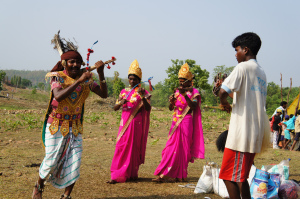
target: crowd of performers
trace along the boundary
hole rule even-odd
[[[293,151],[294,149],[299,149],[299,145],[295,148],[296,144],[299,144],[300,131],[300,117],[297,117],[300,115],[299,104],[296,106],[294,114],[292,114],[288,115],[286,109],[287,103],[286,101],[282,101],[280,105],[281,106],[277,108],[274,113],[270,119],[270,124],[273,134],[273,149],[281,149]]]
[[[75,183],[79,179],[81,161],[84,106],[85,101],[91,91],[103,98],[107,98],[107,88],[104,73],[104,64],[101,60],[95,64],[99,75],[100,85],[93,81],[92,73],[86,70],[82,70],[83,60],[76,47],[70,48],[61,41],[56,42],[56,47],[61,55],[61,59],[45,77],[50,78],[51,90],[51,96],[48,109],[45,116],[42,137],[45,149],[45,156],[39,170],[39,178],[35,185],[32,198],[42,198],[44,182],[47,178],[54,187],[66,189],[61,198],[69,198]],[[260,48],[261,44],[260,38],[254,33],[245,33],[235,38],[231,45],[235,48],[238,64],[233,71],[224,81],[219,93],[222,110],[232,112],[228,134],[229,138],[226,142],[220,177],[225,183],[231,198],[249,198],[250,193],[247,180],[255,154],[260,152],[265,126],[264,120],[266,116],[265,112],[266,90],[266,75],[256,59],[256,55]],[[162,153],[161,161],[155,170],[153,182],[186,181],[189,162],[193,163],[195,159],[204,159],[205,151],[201,115],[201,97],[199,91],[193,87],[194,74],[192,74],[186,62],[179,71],[178,76],[179,86],[169,98],[169,110],[173,112],[173,118],[167,141]],[[115,111],[122,109],[122,114],[111,166],[111,178],[107,183],[114,184],[138,179],[139,166],[145,162],[145,154],[149,129],[151,105],[150,104],[151,94],[139,86],[142,79],[142,71],[136,59],[131,64],[128,71],[128,80],[131,88],[122,89],[114,107]],[[228,96],[234,98],[232,107],[227,100]]]

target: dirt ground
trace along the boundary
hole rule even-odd
[[[111,185],[105,183],[110,177],[110,166],[114,151],[115,143],[121,112],[111,110],[115,100],[111,98],[106,100],[99,99],[93,94],[87,101],[84,119],[83,150],[82,163],[80,171],[81,175],[71,194],[72,198],[86,198],[90,199],[111,198],[201,198],[208,197],[213,198],[221,198],[214,194],[194,194],[192,189],[178,187],[187,183],[165,183],[159,184],[151,182],[153,174],[161,159],[161,152],[165,145],[171,122],[171,112],[164,108],[153,108],[151,114],[151,121],[147,147],[145,164],[140,167],[138,181]],[[13,100],[0,96],[0,198],[30,198],[34,184],[37,180],[39,166],[44,156],[44,150],[41,140],[41,127],[47,104],[47,94],[38,90],[38,96],[27,99],[30,94],[16,90]],[[220,165],[222,160],[222,153],[216,152],[215,141],[218,135],[229,126],[229,116],[225,113],[206,109],[202,114],[206,152],[206,159],[197,161],[189,164],[188,173],[188,182],[196,184],[202,172],[203,167],[207,161],[213,161]],[[276,164],[284,159],[291,158],[290,167],[290,179],[300,180],[299,159],[300,153],[283,150],[274,150],[270,148],[266,153],[261,156],[255,158],[255,164],[259,169],[263,165]],[[54,188],[48,182],[45,187],[44,198],[59,198],[64,190]]]

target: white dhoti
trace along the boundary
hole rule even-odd
[[[39,170],[39,174],[42,179],[45,179],[49,176],[48,182],[49,180],[53,186],[57,188],[64,188],[72,184],[79,178],[80,174],[80,170],[82,150],[82,137],[80,133],[76,138],[72,133],[72,129],[70,126],[69,134],[63,137],[60,131],[60,126],[58,131],[52,136],[49,130],[50,124],[47,124],[45,135],[45,148],[46,154],[44,159],[41,165]]]

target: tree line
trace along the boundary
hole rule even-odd
[[[208,71],[201,68],[201,66],[196,64],[196,61],[190,59],[184,60],[177,60],[171,60],[172,65],[168,67],[166,71],[168,78],[154,85],[155,90],[152,91],[151,105],[157,107],[167,107],[169,104],[168,100],[170,96],[179,85],[178,77],[178,73],[182,65],[186,62],[189,66],[191,71],[195,76],[193,83],[193,86],[199,90],[201,94],[202,105],[213,106],[218,106],[220,102],[218,98],[212,94],[213,84],[209,84],[208,81],[210,75]],[[27,71],[7,70],[1,71],[0,69],[0,91],[2,87],[1,83],[3,82],[19,87],[39,88],[41,90],[50,91],[50,84],[45,82],[45,76],[48,71]],[[267,88],[266,107],[268,115],[271,115],[281,102],[281,87],[273,82],[268,82]],[[108,92],[108,96],[117,98],[120,92],[128,83],[127,78],[120,78],[119,74],[116,70],[114,73],[114,77],[106,77]],[[288,95],[289,92],[289,102],[290,104],[300,91],[298,87],[289,88],[285,86],[282,90],[283,101],[287,101]],[[225,73],[229,75],[235,67],[233,66],[229,67],[221,66],[216,66],[213,70],[211,78],[212,79],[219,73],[223,74]],[[97,73],[93,76],[95,81],[99,82]],[[146,83],[141,86],[147,89],[149,88]]]

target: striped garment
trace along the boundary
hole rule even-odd
[[[254,160],[255,154],[256,153],[241,152],[232,150],[225,147],[222,163],[219,175],[220,180],[221,179],[226,180],[234,182],[242,182],[246,181],[249,175],[250,170]]]
[[[53,135],[50,134],[49,128],[50,124],[47,124],[45,136],[45,148],[46,154],[44,159],[41,165],[39,170],[39,174],[42,179],[49,177],[48,181],[56,188],[64,188],[72,184],[79,178],[80,174],[80,170],[82,150],[82,137],[80,133],[76,138],[73,134],[71,126],[70,129],[69,134],[63,137],[60,131],[60,126],[58,132]]]

